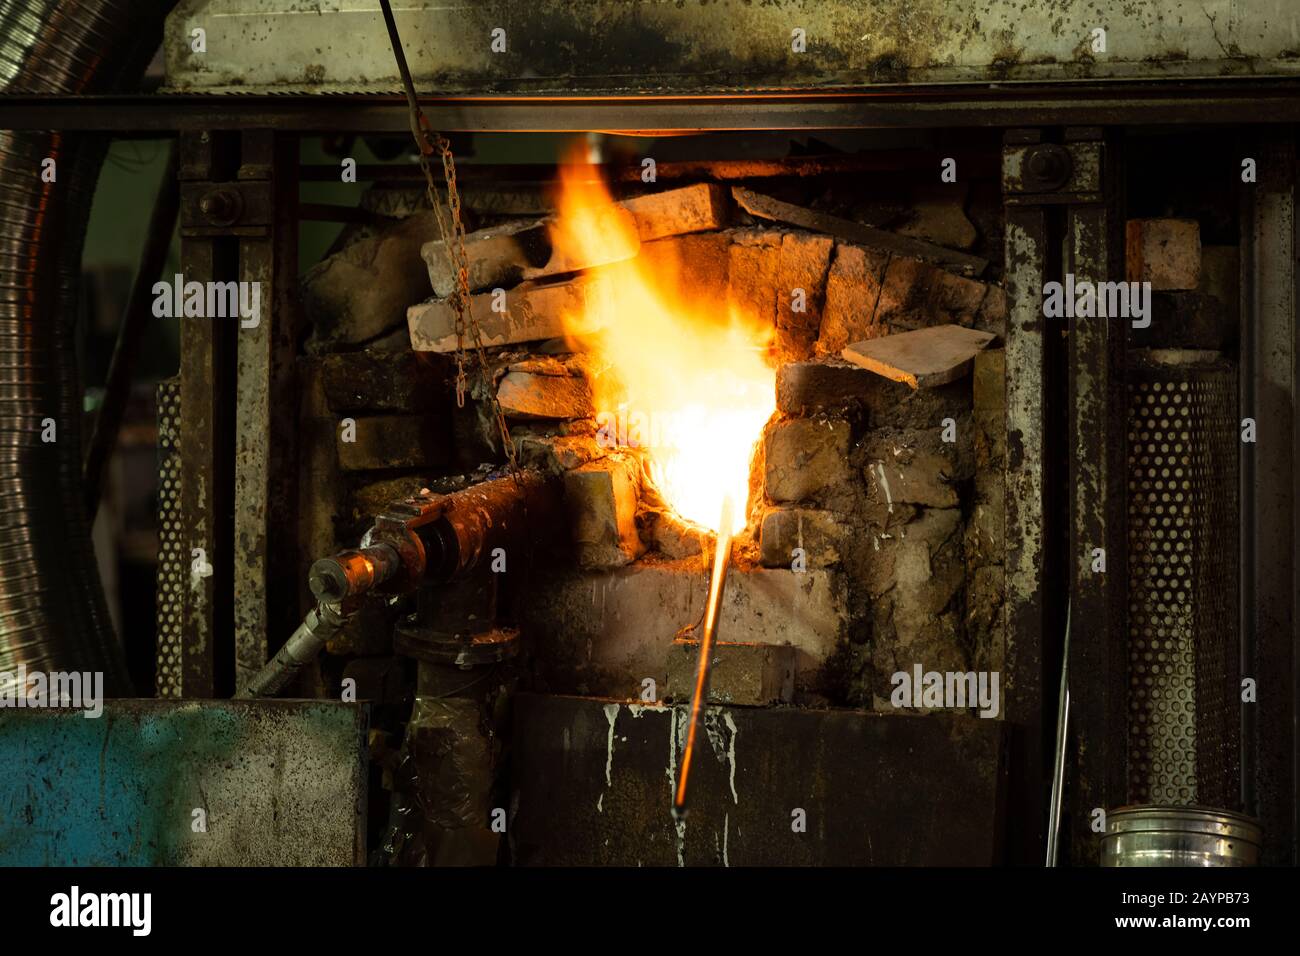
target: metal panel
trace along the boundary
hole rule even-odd
[[[183,620],[182,689],[187,697],[213,697],[224,687],[221,645],[229,640],[231,554],[229,525],[231,512],[227,488],[229,466],[227,386],[231,329],[205,317],[181,317],[180,395],[181,399],[180,449],[183,472],[181,530],[183,547],[190,569],[186,582]],[[203,282],[229,278],[218,274],[226,266],[220,239],[188,236],[182,219],[181,269],[185,280]],[[210,180],[219,167],[218,135],[202,132],[181,137],[181,176],[183,180]]]
[[[183,473],[179,448],[180,386],[176,377],[159,382],[157,390],[158,458],[158,506],[159,552],[156,594],[157,617],[155,694],[162,698],[179,698],[183,696],[183,615],[190,563],[182,533],[181,486]]]
[[[1061,143],[1047,142],[1035,131],[1009,131],[1003,153],[1008,298],[1011,308],[1007,332],[1007,627],[1013,652],[1012,686],[1031,687],[1039,712],[1022,711],[1025,741],[1012,773],[1024,773],[1021,856],[1041,847],[1039,819],[1047,800],[1041,789],[1043,711],[1052,703],[1062,658],[1066,594],[1071,599],[1070,675],[1070,860],[1075,863],[1096,862],[1098,846],[1089,826],[1092,809],[1124,803],[1125,682],[1124,601],[1123,320],[1105,317],[1073,319],[1050,324],[1042,315],[1042,296],[1047,278],[1091,283],[1111,279],[1119,261],[1114,143],[1105,142],[1101,128],[1068,128]],[[1098,548],[1105,554],[1105,570],[1092,570]],[[1008,694],[1008,716],[1022,693]]]
[[[1295,460],[1300,424],[1295,412],[1297,380],[1296,273],[1296,154],[1293,129],[1281,128],[1249,144],[1259,169],[1259,183],[1244,186],[1241,262],[1242,321],[1241,415],[1257,422],[1257,442],[1242,444],[1242,602],[1243,674],[1258,681],[1258,703],[1242,705],[1247,739],[1244,780],[1246,808],[1261,819],[1265,836],[1264,859],[1268,864],[1295,863],[1299,807],[1296,800],[1297,736],[1297,600],[1296,558],[1297,544]]]
[[[1029,5],[1013,0],[883,0],[869,4],[843,0],[716,0],[710,4],[606,0],[497,0],[452,4],[439,0],[403,0],[394,10],[418,88],[444,91],[659,92],[913,83],[918,84],[1112,78],[1170,78],[1298,74],[1292,0],[1217,0],[1117,0]],[[378,4],[369,0],[182,0],[167,22],[164,44],[169,86],[181,90],[392,92],[400,89]],[[205,52],[193,51],[193,30],[205,30]],[[1098,47],[1096,29],[1105,30],[1104,49]]]
[[[759,708],[707,708],[699,762],[692,764],[689,810],[684,820],[674,821],[671,796],[685,741],[687,709],[595,699],[518,694],[514,703],[514,744],[508,834],[512,859],[518,865],[729,866],[780,865],[986,865],[1000,861],[1005,722],[966,715],[911,715]]]
[[[297,249],[296,240],[296,141],[279,138],[268,130],[243,134],[239,186],[260,186],[268,192],[268,224],[240,241],[240,280],[259,284],[261,306],[257,325],[239,328],[237,335],[234,495],[234,646],[236,686],[241,686],[266,663],[276,646],[297,626],[297,593],[291,535],[271,533],[272,522],[293,527],[296,497],[294,356],[298,328],[289,292],[295,286]]]
[[[182,469],[181,498],[181,530],[183,555],[189,570],[185,580],[182,630],[184,634],[181,685],[189,697],[207,697],[216,694],[217,586],[220,581],[213,562],[226,556],[220,528],[221,510],[217,507],[223,469],[219,452],[219,383],[217,329],[203,318],[181,318],[181,355],[180,370],[181,418],[180,441]],[[200,282],[213,273],[211,241],[183,244],[182,263],[183,274]]]
[[[233,866],[343,866],[364,864],[367,717],[362,705],[315,701],[195,701],[108,700],[99,719],[87,719],[80,710],[0,710],[0,766],[24,770],[0,775],[0,865],[135,866],[158,865]],[[206,833],[197,827],[195,809],[206,813]]]
[[[1124,637],[1125,605],[1125,502],[1123,372],[1127,320],[1117,317],[1071,318],[1068,350],[1069,480],[1070,507],[1069,548],[1066,564],[1071,593],[1071,620],[1069,681],[1071,697],[1070,725],[1076,758],[1072,797],[1074,829],[1072,863],[1097,861],[1097,846],[1090,830],[1092,808],[1120,806],[1125,802],[1126,681],[1127,659]],[[1102,141],[1102,130],[1067,130],[1078,180],[1081,169],[1088,172],[1071,187],[1079,191],[1066,211],[1064,271],[1073,274],[1076,282],[1099,282],[1123,278],[1116,227],[1118,218],[1116,144]],[[1094,549],[1105,551],[1106,571],[1093,572]]]
[[[1005,277],[1009,310],[1006,334],[1006,393],[1005,534],[1007,543],[1004,605],[1007,661],[1005,719],[1016,726],[1010,758],[1012,779],[1021,782],[1009,795],[1009,808],[1018,825],[1010,832],[1014,862],[1037,862],[1041,857],[1046,796],[1043,790],[1043,643],[1047,625],[1043,585],[1046,550],[1044,502],[1045,487],[1046,361],[1042,306],[1047,257],[1046,214],[1042,205],[1006,206]],[[1037,132],[1013,131],[1007,134],[1007,152],[1016,152],[1027,142],[1037,142]]]

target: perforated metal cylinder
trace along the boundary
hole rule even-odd
[[[1240,741],[1237,599],[1238,589],[1238,460],[1237,379],[1235,367],[1212,353],[1163,350],[1131,354],[1128,382],[1129,720],[1128,774],[1129,802],[1238,809]]]
[[[178,377],[159,382],[157,390],[158,448],[159,484],[158,493],[159,558],[157,574],[157,664],[155,684],[157,696],[164,698],[182,698],[182,630],[184,590],[188,579],[188,562],[181,531],[181,489],[182,471],[179,451],[180,387]]]

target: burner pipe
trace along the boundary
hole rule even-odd
[[[318,604],[272,660],[253,677],[239,694],[239,698],[270,696],[282,690],[306,664],[315,658],[368,593],[405,594],[428,582],[443,582],[462,577],[481,565],[495,547],[502,547],[511,540],[526,541],[530,529],[535,531],[548,503],[544,498],[550,486],[541,474],[531,471],[480,483],[444,496],[427,492],[389,504],[363,538],[360,549],[348,549],[314,562],[309,573],[309,584]]]

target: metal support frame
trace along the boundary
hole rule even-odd
[[[181,317],[180,322],[180,419],[181,503],[180,528],[183,554],[191,567],[182,595],[181,694],[186,697],[215,697],[223,690],[221,646],[230,633],[232,583],[228,558],[231,552],[228,422],[230,410],[226,399],[234,328],[200,317]],[[229,241],[194,231],[184,194],[195,184],[217,180],[229,166],[229,144],[225,136],[206,132],[182,134],[180,176],[182,180],[181,269],[186,281],[231,281]]]
[[[1241,631],[1243,676],[1257,681],[1258,703],[1243,703],[1242,800],[1247,811],[1261,818],[1264,834],[1264,863],[1297,863],[1297,774],[1300,770],[1297,725],[1297,649],[1300,645],[1297,568],[1297,517],[1296,450],[1300,445],[1300,416],[1296,415],[1298,331],[1296,318],[1297,234],[1296,203],[1297,160],[1293,128],[1280,127],[1257,138],[1243,153],[1257,160],[1258,184],[1243,184],[1241,251],[1241,415],[1256,420],[1256,443],[1242,443]]]
[[[1118,257],[1112,153],[1100,128],[1067,129],[1061,142],[1048,142],[1041,130],[1009,130],[1004,142],[1003,183],[1006,214],[1006,281],[1010,306],[1007,334],[1007,519],[1006,637],[1008,644],[1008,717],[1017,727],[1012,766],[1024,782],[1010,810],[1023,832],[1010,849],[1014,859],[1041,860],[1047,804],[1045,715],[1053,712],[1051,696],[1060,669],[1067,593],[1074,610],[1070,654],[1072,769],[1071,830],[1074,862],[1096,862],[1097,841],[1089,838],[1089,808],[1123,803],[1125,654],[1123,639],[1124,508],[1122,386],[1124,328],[1111,319],[1071,320],[1067,340],[1044,320],[1041,304],[1045,282],[1073,273],[1078,281],[1111,279]],[[1092,549],[1105,548],[1109,574],[1092,573]]]
[[[293,535],[271,534],[270,521],[293,523],[297,499],[296,419],[283,411],[295,407],[295,357],[298,333],[292,295],[297,272],[297,140],[260,129],[238,135],[204,132],[182,135],[181,194],[182,273],[184,282],[256,282],[261,286],[258,323],[245,326],[240,317],[181,317],[181,527],[186,552],[194,560],[183,600],[182,695],[188,698],[231,694],[237,682],[258,671],[275,649],[273,636],[290,634],[298,615]]]
[[[1096,177],[1049,185],[1024,182],[1022,162],[1045,138],[1037,130],[1010,130],[1005,139],[1007,333],[1006,600],[1007,719],[1013,729],[1009,763],[1018,789],[1010,795],[1010,860],[1036,862],[1041,858],[1047,802],[1045,723],[1068,592],[1077,628],[1070,657],[1074,695],[1073,862],[1096,859],[1087,810],[1124,803],[1124,689],[1124,491],[1122,451],[1123,326],[1112,322],[1075,323],[1067,344],[1045,330],[1041,307],[1043,283],[1063,270],[1088,279],[1113,278],[1118,264],[1114,151],[1095,129],[1068,130],[1062,143],[1075,172]],[[191,222],[182,239],[186,279],[235,277],[273,283],[271,322],[258,334],[234,341],[209,321],[182,319],[181,383],[185,529],[188,545],[229,557],[185,593],[185,696],[210,696],[222,686],[219,635],[236,633],[233,607],[239,606],[237,649],[229,649],[230,679],[267,659],[275,619],[268,516],[293,505],[292,437],[276,409],[290,408],[295,328],[283,276],[293,276],[291,232],[296,189],[273,135],[245,133],[246,150],[271,159],[247,164],[233,181],[246,206],[267,211],[255,226]],[[1268,861],[1295,861],[1296,789],[1297,614],[1295,449],[1300,446],[1300,420],[1293,410],[1297,383],[1295,149],[1290,128],[1261,135],[1259,186],[1247,191],[1242,234],[1242,414],[1257,419],[1259,441],[1243,455],[1242,671],[1260,681],[1260,703],[1244,710],[1243,799],[1264,821]],[[208,186],[223,176],[214,133],[182,133],[182,181]],[[217,125],[228,126],[247,108],[280,129],[315,129],[318,103],[280,108],[225,101]],[[547,128],[617,126],[612,117],[654,116],[624,104],[588,102]],[[555,104],[515,103],[518,114],[478,105],[445,128],[508,126]],[[400,130],[394,107],[354,101],[343,127]],[[827,125],[848,128],[886,121],[863,102],[819,105]],[[768,102],[736,115],[734,126],[784,128],[780,104]],[[1235,108],[1201,118],[1261,122],[1289,119],[1292,113],[1231,115]],[[251,542],[235,555],[232,514],[254,504],[237,522]],[[1109,575],[1091,574],[1091,548],[1106,548]],[[1145,119],[1130,105],[1107,114],[1117,123]],[[953,123],[951,106],[913,125]],[[1013,106],[982,115],[981,125],[1003,123]],[[22,117],[22,104],[4,105],[0,118]],[[230,241],[240,244],[238,274],[231,271]],[[64,115],[90,125],[103,124],[68,107]],[[1158,122],[1171,122],[1181,111],[1167,108]],[[287,606],[300,590],[289,581]],[[1052,512],[1068,503],[1068,521]],[[221,416],[238,408],[233,427]],[[239,502],[222,498],[235,487]],[[592,122],[602,109],[611,121]]]
[[[260,129],[242,134],[239,186],[265,193],[266,223],[257,235],[242,236],[239,241],[239,279],[261,286],[261,313],[256,325],[238,328],[235,430],[234,599],[235,680],[238,687],[265,664],[281,639],[295,628],[299,584],[291,534],[272,533],[271,522],[282,528],[293,527],[297,501],[296,448],[296,418],[285,411],[296,407],[295,360],[299,326],[293,305],[297,271],[297,140]]]
[[[836,129],[1048,126],[1057,124],[1164,125],[1189,122],[1234,124],[1300,122],[1299,80],[1234,78],[1230,82],[1197,80],[1174,83],[1152,81],[887,86],[794,92],[700,95],[574,96],[514,95],[421,97],[421,105],[432,128],[445,132],[577,132],[611,130],[699,132],[713,130],[823,130]],[[254,95],[230,93],[219,95],[8,96],[0,100],[0,129],[47,129],[145,132],[263,129],[309,133],[409,133],[409,110],[401,95],[296,94]]]
[[[1005,533],[1007,552],[1005,560],[1006,721],[1013,726],[1009,755],[1010,778],[1018,783],[1008,797],[1008,814],[1018,824],[1009,830],[1009,861],[1028,863],[1040,860],[1048,795],[1041,785],[1044,778],[1044,682],[1043,639],[1049,628],[1044,606],[1045,521],[1044,482],[1051,465],[1044,456],[1046,367],[1041,300],[1048,255],[1045,208],[1040,205],[1007,205],[1005,228],[1005,280],[1008,302],[1006,337],[1006,427],[1007,431]],[[1039,138],[1037,131],[1009,131],[1003,155],[1008,155]]]
[[[1096,863],[1100,857],[1097,836],[1091,829],[1093,807],[1114,808],[1127,803],[1127,592],[1125,351],[1128,323],[1120,318],[1071,319],[1068,349],[1068,384],[1070,524],[1067,558],[1072,624],[1070,647],[1071,729],[1076,755],[1073,801],[1072,863]],[[1105,140],[1101,129],[1066,130],[1066,141],[1086,147],[1095,160],[1097,181],[1087,184],[1088,196],[1065,207],[1065,272],[1094,283],[1123,279],[1122,199],[1118,184],[1117,143]],[[1096,548],[1104,551],[1106,572],[1096,573],[1092,570]]]

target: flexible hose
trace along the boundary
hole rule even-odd
[[[130,692],[122,651],[113,633],[97,569],[81,491],[81,425],[83,398],[74,351],[81,255],[92,198],[106,147],[104,137],[53,132],[0,131],[0,671],[103,671],[105,694],[116,697]],[[91,93],[134,87],[161,37],[162,20],[175,0],[0,0],[0,93]],[[42,174],[53,159],[53,181]]]

